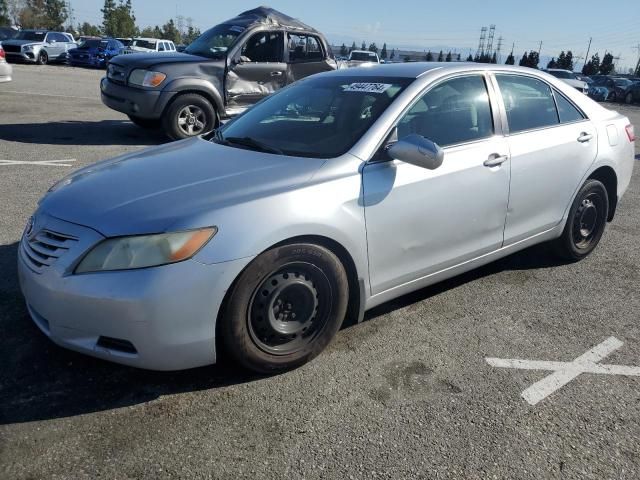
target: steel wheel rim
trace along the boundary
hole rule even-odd
[[[182,132],[190,136],[198,135],[204,131],[206,126],[206,114],[200,107],[193,105],[187,105],[180,110],[178,114],[178,125]]]
[[[287,355],[295,353],[303,349],[313,342],[324,330],[328,322],[332,307],[332,299],[330,283],[323,271],[312,263],[296,262],[284,266],[266,276],[252,295],[247,314],[247,324],[251,338],[257,347],[267,353],[275,355]]]
[[[573,240],[575,247],[581,250],[588,249],[592,244],[599,233],[603,220],[606,216],[603,210],[604,203],[599,193],[591,193],[584,198],[575,213],[573,221]]]

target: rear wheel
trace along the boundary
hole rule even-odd
[[[607,99],[608,101],[615,102],[617,99],[617,95],[615,91],[611,91]]]
[[[591,179],[586,181],[575,198],[569,213],[568,219],[561,237],[555,241],[556,252],[563,258],[572,261],[577,261],[583,259],[593,251],[599,242],[605,230],[609,209],[609,202],[606,188],[599,180]]]
[[[625,99],[625,103],[628,104],[632,104],[633,102],[633,94],[630,92],[626,94]]]
[[[219,330],[227,353],[246,368],[262,373],[274,373],[297,367],[311,360],[326,347],[339,329],[346,314],[349,293],[347,276],[341,261],[329,250],[316,244],[292,244],[274,248],[262,254],[253,261],[236,281],[219,322]]]
[[[160,119],[150,119],[142,118],[130,115],[127,117],[135,124],[140,127],[147,129],[155,129],[160,127],[161,123]]]
[[[217,119],[215,109],[211,103],[204,97],[198,94],[182,94],[173,101],[163,116],[162,122],[165,133],[174,140],[186,138],[204,134],[210,132],[216,127]]]
[[[43,50],[43,51],[40,52],[37,57],[37,64],[42,65],[44,65],[48,63],[48,56],[47,52]]]

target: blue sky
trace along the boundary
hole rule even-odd
[[[268,5],[303,21],[322,31],[332,43],[374,41],[380,46],[385,41],[389,46],[431,48],[445,46],[459,49],[465,56],[476,49],[481,26],[496,25],[496,41],[502,35],[504,58],[515,42],[515,54],[518,59],[525,50],[537,50],[542,40],[542,56],[555,56],[562,50],[572,50],[575,55],[585,55],[590,36],[593,40],[590,55],[599,51],[601,58],[606,50],[621,56],[620,66],[634,67],[640,53],[635,47],[640,46],[640,8],[638,0],[616,0],[608,3],[601,0],[556,1],[489,0],[485,3],[471,0],[431,2],[423,0],[396,0],[388,2],[370,1],[325,0],[316,2],[301,0],[272,0]],[[178,15],[193,18],[194,24],[204,30],[241,12],[259,5],[261,1],[163,0],[132,0],[138,24],[142,26],[161,24]],[[105,0],[71,0],[76,20],[81,22],[102,23],[100,10]]]

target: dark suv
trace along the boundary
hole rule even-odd
[[[198,135],[214,130],[221,120],[235,115],[275,91],[299,79],[315,73],[336,69],[336,63],[325,37],[314,29],[273,9],[262,7],[247,11],[205,32],[181,53],[119,55],[110,61],[106,77],[101,80],[101,95],[104,105],[128,115],[136,125],[151,128],[161,126],[171,138],[176,139]]]

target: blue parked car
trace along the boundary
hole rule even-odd
[[[121,42],[115,39],[87,39],[77,48],[68,51],[68,63],[73,66],[88,66],[101,68],[105,68],[111,58],[121,53],[125,47]]]

